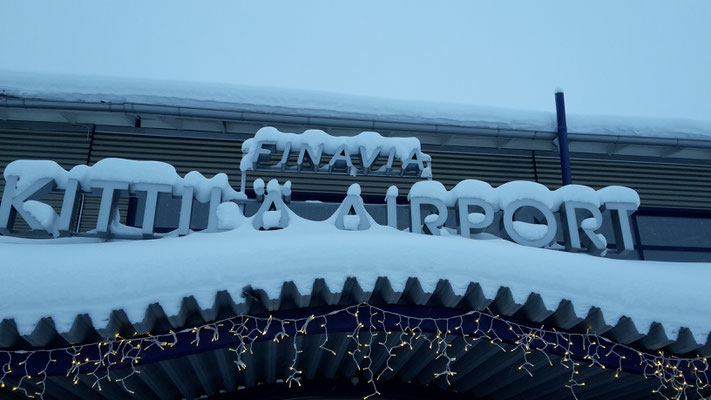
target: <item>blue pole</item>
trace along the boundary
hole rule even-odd
[[[564,93],[558,90],[555,94],[558,136],[560,160],[561,166],[562,184],[567,185],[572,183],[570,162],[568,141]]]

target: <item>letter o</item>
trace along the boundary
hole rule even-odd
[[[545,247],[555,240],[557,232],[557,224],[555,216],[549,208],[545,206],[542,202],[530,199],[522,199],[510,203],[505,207],[502,220],[506,236],[515,242],[522,245],[533,247]],[[546,220],[547,232],[541,238],[533,240],[524,237],[515,230],[513,223],[513,219],[516,212],[523,207],[529,207],[534,208],[541,212]]]

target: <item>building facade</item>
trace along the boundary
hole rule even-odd
[[[84,364],[68,374],[52,367],[51,355],[32,364],[48,377],[39,384],[5,370],[7,386],[0,398],[23,398],[22,394],[50,398],[270,398],[335,397],[430,398],[435,396],[477,398],[648,398],[653,390],[671,398],[682,392],[692,398],[708,396],[706,374],[694,375],[690,370],[704,366],[711,344],[695,340],[687,328],[670,338],[659,324],[640,332],[633,319],[605,320],[596,306],[581,316],[569,300],[551,307],[534,292],[522,303],[503,285],[493,297],[482,291],[474,275],[465,291],[457,291],[445,277],[430,291],[413,272],[402,288],[385,274],[370,286],[350,276],[336,289],[317,276],[308,292],[286,279],[277,297],[259,287],[244,287],[241,298],[217,290],[214,304],[207,305],[185,296],[176,315],[168,313],[158,304],[149,304],[140,322],[118,309],[103,323],[79,314],[69,331],[58,330],[51,319],[42,319],[28,336],[8,317],[0,327],[0,348],[11,359],[27,349],[75,349],[84,344],[87,359],[105,368],[104,362],[124,373],[110,381]],[[450,189],[464,179],[482,179],[495,187],[514,180],[538,182],[553,190],[562,186],[556,131],[471,123],[390,118],[364,114],[337,116],[317,110],[253,110],[235,106],[206,107],[157,104],[46,99],[11,95],[0,97],[0,169],[17,159],[53,160],[67,170],[80,164],[93,165],[105,158],[160,161],[173,165],[181,176],[195,170],[206,176],[226,172],[232,187],[243,188],[249,200],[260,196],[258,179],[290,181],[289,206],[297,215],[324,221],[338,209],[353,183],[359,183],[366,210],[378,224],[387,225],[386,193],[391,185],[399,186],[397,213],[408,216],[407,188],[424,177],[363,175],[257,170],[242,174],[243,143],[266,125],[294,134],[317,128],[333,136],[351,136],[373,130],[387,138],[415,137],[430,160],[432,178]],[[711,262],[711,141],[700,137],[649,137],[620,133],[581,133],[569,132],[573,183],[598,188],[615,184],[637,190],[642,204],[630,219],[635,250],[618,255],[609,212],[603,215],[609,252],[603,257],[653,261]],[[81,194],[72,230],[79,235],[97,227],[101,196]],[[128,342],[135,336],[156,347],[149,351],[121,348],[127,360],[141,367],[128,370],[102,351],[114,337]],[[140,228],[147,199],[129,194],[117,200],[121,225]],[[177,229],[177,220],[169,215],[180,203],[160,200],[155,222],[156,233]],[[656,361],[688,363],[673,365],[672,374],[656,380]],[[62,354],[55,363],[79,364],[82,356]],[[59,212],[63,197],[50,193],[44,200]],[[244,215],[254,215],[261,203],[255,201],[244,204]],[[27,228],[19,218],[15,227],[20,236],[27,236]],[[500,224],[494,223],[487,232],[500,235]],[[233,335],[227,324],[246,330]],[[645,358],[653,353],[672,358]],[[264,163],[278,164],[279,155]],[[681,381],[697,384],[692,390]],[[456,334],[468,329],[471,336]]]

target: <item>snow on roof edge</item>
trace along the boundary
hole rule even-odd
[[[453,125],[482,128],[556,132],[555,112],[516,110],[497,107],[387,99],[304,90],[207,83],[164,81],[137,79],[42,74],[7,71],[0,71],[0,96],[53,101],[128,103],[270,113],[285,113],[290,115],[361,119],[394,122]],[[711,120],[707,121],[673,118],[648,118],[567,114],[568,130],[572,133],[684,139],[711,140]]]
[[[363,232],[340,231],[333,225],[299,219],[295,225],[278,231],[255,231],[248,222],[233,231],[145,241],[119,241],[102,243],[57,241],[0,240],[0,250],[6,257],[0,269],[0,319],[13,318],[20,333],[29,334],[41,317],[52,317],[59,331],[68,331],[77,314],[87,313],[98,327],[113,310],[123,309],[131,321],[141,322],[148,304],[160,303],[168,315],[177,315],[183,296],[193,296],[203,308],[211,306],[217,291],[226,290],[236,299],[246,285],[265,290],[271,298],[277,298],[285,281],[293,281],[301,293],[309,293],[315,278],[323,278],[329,287],[339,291],[348,277],[355,277],[365,289],[373,286],[379,276],[388,276],[395,291],[402,291],[408,278],[417,276],[425,292],[431,293],[440,280],[448,280],[456,294],[463,295],[471,281],[479,283],[486,297],[493,299],[501,287],[509,288],[516,302],[523,305],[531,293],[539,294],[546,308],[554,311],[561,300],[570,300],[577,316],[584,318],[592,307],[600,308],[608,324],[615,324],[623,316],[631,318],[640,333],[647,333],[654,322],[662,323],[668,338],[676,340],[682,327],[688,328],[699,344],[706,344],[711,325],[708,320],[711,293],[703,286],[711,274],[708,263],[681,263],[624,261],[521,246],[499,239],[471,239],[410,234],[378,226]]]

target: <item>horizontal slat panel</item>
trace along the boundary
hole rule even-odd
[[[53,160],[67,170],[76,165],[86,163],[90,142],[87,133],[63,132],[59,133],[49,132],[10,130],[1,130],[0,135],[0,170],[4,171],[5,167],[12,161],[24,159]],[[58,212],[61,208],[62,197],[58,194],[50,194],[43,200]],[[18,217],[15,224],[15,230],[25,231],[30,229],[23,219]],[[4,179],[0,179],[0,198],[4,190]]]
[[[631,187],[639,192],[643,205],[653,207],[707,209],[711,209],[711,167],[698,165],[678,165],[642,162],[601,160],[586,160],[572,159],[571,163],[572,177],[574,183],[590,186],[596,188],[612,185],[621,185]],[[560,167],[558,159],[537,157],[536,162],[540,182],[552,188],[560,187]]]

